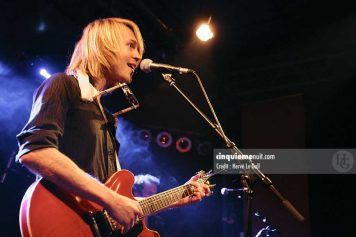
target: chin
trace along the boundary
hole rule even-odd
[[[130,84],[132,82],[132,78],[131,77],[129,78],[122,78],[118,80],[116,80],[116,83],[123,83]]]
[[[132,78],[131,77],[129,78],[123,81],[125,81],[125,83],[130,84],[132,82]]]

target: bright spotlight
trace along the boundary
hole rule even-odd
[[[45,78],[46,79],[47,79],[51,76],[47,71],[47,70],[42,68],[41,70],[40,68],[39,74]]]
[[[210,40],[214,35],[211,29],[209,24],[203,24],[201,25],[200,25],[196,32],[196,35],[200,40],[205,42],[206,41]]]

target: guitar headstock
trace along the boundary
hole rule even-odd
[[[215,186],[215,184],[210,184],[209,179],[210,177],[214,175],[212,170],[211,170],[207,172],[206,172],[202,170],[197,172],[196,173],[197,176],[198,174],[199,178],[196,182],[203,183],[209,186],[210,190],[214,190],[213,189]]]

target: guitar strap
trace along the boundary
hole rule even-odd
[[[108,123],[108,120],[103,107],[102,106],[100,102],[100,96],[95,96],[94,99],[99,108],[104,119],[106,124]],[[115,156],[116,166],[116,170],[119,171],[121,170],[121,166],[119,162],[118,156],[117,155],[117,151],[114,152]],[[114,137],[114,134],[113,135]]]

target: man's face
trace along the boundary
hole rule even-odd
[[[144,185],[142,191],[142,197],[148,197],[153,195],[157,193],[157,185],[152,183],[147,183],[145,184]]]
[[[109,71],[106,76],[106,87],[112,86],[114,84],[118,82],[123,83],[131,83],[135,68],[137,67],[141,59],[142,59],[140,54],[138,51],[138,44],[134,34],[132,30],[125,26],[122,32],[122,42],[120,54],[117,56],[117,60],[111,67]]]

